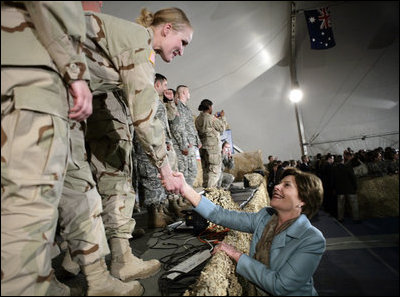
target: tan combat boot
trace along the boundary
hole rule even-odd
[[[50,284],[50,285],[47,292],[47,296],[71,296],[70,289],[68,286],[58,281],[54,273],[54,271],[51,277]]]
[[[157,206],[151,205],[153,206],[148,207],[148,228],[152,229],[157,228],[163,228],[170,224],[174,222],[173,218],[169,216],[165,209],[163,205],[159,205]]]
[[[171,196],[173,196],[168,198],[169,200],[170,209],[174,212],[177,217],[182,218],[186,215],[184,213],[183,211],[192,209],[193,207],[190,202],[186,201],[182,196],[177,195]]]
[[[144,293],[144,289],[138,281],[124,282],[110,275],[105,262],[104,257],[92,264],[82,266],[82,269],[86,277],[88,285],[87,296],[140,296]]]
[[[161,264],[158,260],[154,259],[148,261],[144,261],[134,256],[131,249],[128,239],[118,238],[111,238],[110,242],[111,250],[111,274],[116,277],[124,281],[132,279],[141,279],[146,278],[152,276],[158,272],[161,268]]]

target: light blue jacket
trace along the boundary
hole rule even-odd
[[[274,239],[271,247],[270,256],[270,270],[264,264],[254,259],[256,245],[262,235],[265,227],[275,210],[269,207],[264,208],[256,213],[252,213],[228,210],[216,205],[210,201],[203,195],[200,203],[195,209],[198,213],[206,219],[219,225],[243,232],[252,233],[253,236],[250,247],[249,255],[243,254],[239,259],[236,269],[237,273],[241,275],[256,285],[263,290],[273,295],[297,296],[302,295],[318,295],[313,285],[313,275],[319,264],[326,247],[326,242],[324,237],[320,231],[312,225],[305,215],[303,214],[288,228],[277,235]]]

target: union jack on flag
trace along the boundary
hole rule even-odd
[[[330,13],[328,8],[320,8],[322,9],[308,10],[304,11],[305,16],[310,37],[311,49],[327,49],[332,47],[336,45],[333,35],[331,17]]]

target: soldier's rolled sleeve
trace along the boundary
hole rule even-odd
[[[165,136],[164,127],[161,121],[155,117],[159,100],[158,95],[154,87],[154,76],[155,74],[153,65],[150,61],[149,58],[152,53],[150,48],[139,48],[127,50],[113,59],[115,63],[118,63],[122,80],[127,96],[128,103],[132,117],[134,128],[137,133],[138,138],[145,152],[150,158],[153,164],[158,168],[162,167],[168,163],[165,141]]]
[[[225,129],[227,124],[225,116],[220,118],[213,118],[212,125],[215,130],[222,133]]]
[[[25,6],[29,13],[37,31],[38,37],[46,49],[56,65],[65,82],[69,83],[75,80],[89,80],[90,76],[84,55],[82,51],[82,44],[85,40],[86,26],[81,2],[77,1],[66,2],[40,1],[24,1]]]

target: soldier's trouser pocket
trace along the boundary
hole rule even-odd
[[[48,279],[52,273],[51,260],[51,247],[54,241],[57,219],[57,209],[64,179],[68,152],[68,126],[66,121],[58,117],[33,111],[13,109],[10,113],[3,114],[1,121],[1,138],[2,142],[1,157],[1,182],[2,186],[1,203],[1,225],[2,295],[41,295],[45,294],[49,284]]]

